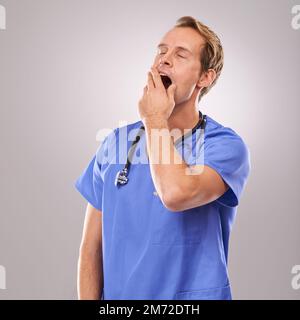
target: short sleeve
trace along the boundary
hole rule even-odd
[[[250,172],[250,156],[249,149],[240,137],[230,136],[226,136],[223,138],[213,139],[214,141],[209,143],[205,148],[204,157],[204,164],[212,168],[219,173],[219,174],[228,185],[229,189],[220,197],[216,201],[226,206],[233,207],[238,205],[248,177]]]
[[[103,180],[101,174],[101,160],[103,157],[106,148],[107,142],[107,136],[103,142],[97,150],[96,153],[82,173],[78,178],[75,183],[75,187],[88,202],[95,208],[102,211],[102,202],[103,184]]]

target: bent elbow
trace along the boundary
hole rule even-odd
[[[183,210],[184,197],[182,195],[179,190],[170,190],[170,191],[164,194],[161,199],[164,206],[170,211],[174,212],[178,212]]]

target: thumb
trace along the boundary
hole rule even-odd
[[[167,90],[167,94],[169,98],[170,99],[172,99],[173,101],[174,97],[176,88],[176,84],[171,84]]]

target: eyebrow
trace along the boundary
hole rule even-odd
[[[190,50],[182,46],[177,46],[176,48],[189,52],[191,54],[193,54]],[[168,45],[164,43],[159,43],[161,44],[158,44],[157,48],[158,48],[162,46],[168,46]]]

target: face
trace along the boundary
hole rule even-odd
[[[176,84],[175,99],[175,103],[178,104],[182,103],[190,99],[193,94],[198,93],[201,87],[201,83],[199,79],[201,69],[200,56],[200,51],[204,44],[204,40],[198,32],[188,27],[175,27],[168,32],[161,40],[157,48],[157,53],[153,64],[158,67],[159,73],[164,73],[169,76],[172,82]]]

